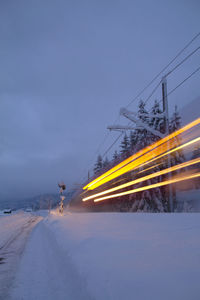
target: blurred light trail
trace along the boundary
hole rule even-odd
[[[186,143],[171,150],[167,152],[165,152],[165,153],[154,158],[149,161],[148,161],[138,167],[142,167],[146,165],[147,164],[152,163],[152,162],[161,158],[174,152],[189,146],[200,141],[200,137],[196,138]],[[147,169],[144,170],[140,172],[142,172],[146,170],[149,170]],[[153,168],[154,166],[150,167]],[[158,165],[154,165],[156,166]]]
[[[149,158],[148,160],[146,157],[145,161],[149,160],[151,156],[151,158],[157,154],[157,155],[162,153],[156,153],[157,150],[158,151],[158,146],[162,146],[163,147],[165,142],[166,143],[168,142],[172,139],[199,124],[200,124],[200,118],[197,119],[178,130],[174,132],[160,140],[149,146],[141,150],[135,154],[125,160],[116,166],[106,172],[82,188],[85,189],[92,190],[106,182],[107,182],[119,176],[117,172],[118,171],[132,162],[132,161],[142,157],[144,154],[150,157]],[[150,156],[148,152],[153,151],[151,150],[155,150],[154,154]],[[143,161],[144,163],[144,159],[143,157]],[[170,143],[167,144],[171,144],[171,141]],[[132,168],[128,169],[131,170],[131,169]],[[167,150],[163,151],[164,152]],[[116,173],[115,175],[113,174]]]
[[[168,155],[174,152],[190,145],[199,141],[200,141],[200,137],[199,137],[195,139],[175,148],[169,151],[166,151],[169,149],[174,147],[177,142],[176,140],[171,141],[169,145],[166,143],[156,148],[144,155],[126,165],[118,170],[112,174],[103,179],[98,183],[94,184],[92,188],[90,189],[94,189],[99,186],[128,172],[131,171],[135,170],[148,164],[160,158]]]
[[[82,201],[86,201],[100,196],[105,194],[119,190],[144,181],[166,174],[173,171],[181,169],[200,162],[200,158],[196,158],[187,162],[182,163],[178,165],[165,169],[157,172],[134,180],[118,186],[104,191],[84,198],[83,197]]]
[[[183,176],[162,182],[150,185],[135,189],[123,192],[116,194],[110,195],[100,198],[95,199],[94,202],[97,202],[113,198],[122,196],[139,192],[146,190],[152,189],[154,188],[163,186],[187,180],[195,178],[200,177],[200,172],[195,174],[187,176]]]
[[[161,165],[162,163],[163,165],[163,161],[160,163],[158,163],[152,166],[142,170],[137,173],[138,174],[140,174],[152,169],[157,167]],[[154,160],[152,160],[148,162],[149,164]]]

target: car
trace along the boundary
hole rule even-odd
[[[9,208],[5,209],[3,211],[4,214],[11,214],[12,210]]]
[[[26,208],[25,211],[28,212],[32,212],[32,208]]]

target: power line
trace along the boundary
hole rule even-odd
[[[186,78],[174,88],[166,95],[169,96],[171,94],[178,88],[183,84],[189,79],[196,73],[200,70],[200,66]],[[123,132],[121,133],[120,134],[112,144],[105,152],[103,156],[104,157],[110,150],[119,139],[122,136]],[[160,102],[159,103],[163,100],[162,99],[158,101]],[[128,123],[128,124],[129,125],[131,122]]]
[[[156,86],[151,93],[144,102],[146,104],[151,97],[158,88],[160,86],[161,82],[160,80],[159,82]]]
[[[110,134],[110,131],[106,131],[106,133],[102,141],[97,148],[97,149],[94,154],[92,160],[91,158],[90,162],[93,161],[97,154],[99,153],[102,146],[105,142]],[[82,180],[83,176],[85,177],[85,172],[88,171],[88,168],[90,172],[91,170],[91,168],[86,167],[82,173],[81,173],[82,175],[80,177]],[[115,123],[118,121],[119,117],[120,116],[118,116],[115,121]],[[103,159],[104,157],[105,156],[107,152],[106,151],[102,157]],[[111,148],[110,146],[110,148],[109,151]],[[87,165],[88,167],[88,164]]]
[[[170,71],[165,75],[166,77],[176,70],[180,65],[181,65],[194,54],[200,49],[200,46],[198,47],[187,56],[178,64]]]
[[[194,36],[186,45],[183,49],[181,49],[178,53],[162,70],[150,81],[148,85],[144,87],[126,107],[126,108],[130,106],[148,87],[167,69],[187,48],[192,44],[192,42],[200,36],[200,32]],[[200,49],[200,47],[198,47],[192,52],[178,64],[165,76],[167,76],[173,72],[175,70],[195,53]],[[111,145],[105,152],[102,157],[104,157],[110,150],[119,139],[122,135],[124,133],[121,133]],[[156,86],[151,93],[144,102],[146,104],[151,97],[161,84],[161,81],[159,81],[159,82]],[[115,120],[115,122],[114,125],[116,122]]]
[[[200,70],[200,66],[186,78],[179,84],[166,95],[169,96],[171,94],[184,83],[189,79],[196,73]]]
[[[103,159],[105,156],[111,149],[116,143],[123,134],[123,132],[120,133],[120,134],[111,145],[110,147],[109,145],[109,147],[104,153],[102,156]]]
[[[127,108],[153,83],[175,60],[192,44],[194,40],[195,40],[200,36],[200,32],[199,32],[187,43],[185,47],[181,49],[173,59],[156,75],[140,92],[130,101],[126,107]],[[176,69],[199,49],[200,47],[198,47],[191,53],[182,61],[170,71],[167,75],[171,74],[175,69]],[[111,145],[104,153],[102,157],[104,157],[111,149],[119,139],[122,135],[124,133],[121,133],[115,140]],[[108,132],[100,144],[95,153],[95,156],[99,151],[100,149],[107,139],[110,134],[110,132]],[[151,97],[160,85],[161,81],[156,85],[156,86],[148,97],[145,101],[145,105],[147,102]],[[182,83],[169,93],[170,94],[181,85],[194,74],[200,69],[197,69],[196,71],[192,73],[189,77],[185,79]],[[115,122],[117,121],[119,117],[118,117]]]
[[[172,73],[173,72],[186,61],[200,49],[200,46],[198,47],[188,55],[178,64],[170,71],[164,76],[166,77]],[[159,82],[150,94],[144,102],[146,104],[151,97],[160,85],[162,81],[163,80],[159,81]]]
[[[104,144],[108,137],[110,133],[111,132],[106,132],[106,135],[105,133],[104,137],[102,141],[97,148],[97,149],[94,154],[92,160],[93,161],[96,156],[99,152],[102,145]],[[88,168],[87,166],[81,174],[80,179],[82,179],[86,171],[88,171]],[[88,166],[88,164],[86,165]]]
[[[187,43],[185,47],[181,49],[175,57],[159,72],[149,83],[149,84],[142,89],[135,97],[126,107],[126,108],[132,104],[149,86],[167,69],[186,49],[192,44],[194,40],[198,38],[200,36],[200,32],[199,32]],[[181,62],[173,69],[168,73],[168,75],[174,71],[177,68],[191,56],[198,50],[199,50],[200,47],[199,47],[196,49],[191,53]],[[160,81],[153,90],[152,92],[145,101],[145,105],[147,102],[157,89],[159,86],[161,82],[162,81]],[[116,122],[115,120],[114,125]]]
[[[176,56],[159,72],[149,83],[149,84],[142,89],[135,97],[131,102],[129,102],[127,106],[126,107],[126,108],[130,106],[146,89],[163,73],[181,54],[192,44],[192,42],[200,36],[200,31],[199,33],[195,35],[192,39],[192,40],[189,41],[184,48],[180,50]]]
[[[196,73],[200,70],[200,66],[187,77],[182,81],[174,88],[169,92],[168,91],[167,96],[171,95],[171,94],[183,84],[189,79]],[[159,103],[163,100],[161,99],[157,102]]]

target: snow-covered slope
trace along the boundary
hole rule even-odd
[[[12,292],[12,299],[63,300],[61,299],[80,300],[93,299],[100,300],[104,299],[113,300],[152,300],[198,300],[200,293],[199,279],[200,275],[200,221],[199,214],[144,214],[112,213],[68,213],[62,216],[55,213],[48,217],[37,226],[28,242]]]

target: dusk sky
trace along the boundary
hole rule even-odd
[[[48,192],[57,192],[57,182],[63,179],[69,188],[75,183],[79,183],[93,165],[97,155],[96,151],[105,137],[107,125],[113,124],[118,116],[120,108],[127,105],[135,96],[200,30],[200,0],[139,1],[115,0],[88,1],[46,0],[0,0],[0,194],[0,198],[28,197]],[[180,88],[169,97],[170,114],[175,104],[181,109],[192,100],[200,96],[200,72],[198,72]],[[168,90],[172,89],[200,66],[200,50],[168,78]],[[169,70],[200,45],[200,36],[178,59]],[[100,150],[103,154],[119,133],[112,132]],[[152,104],[155,98],[160,99],[161,95],[161,87],[148,102],[148,109]],[[156,81],[140,98],[146,99],[156,84]],[[138,99],[128,109],[137,110]],[[118,123],[124,123],[121,117]],[[113,154],[114,147],[109,155]]]

